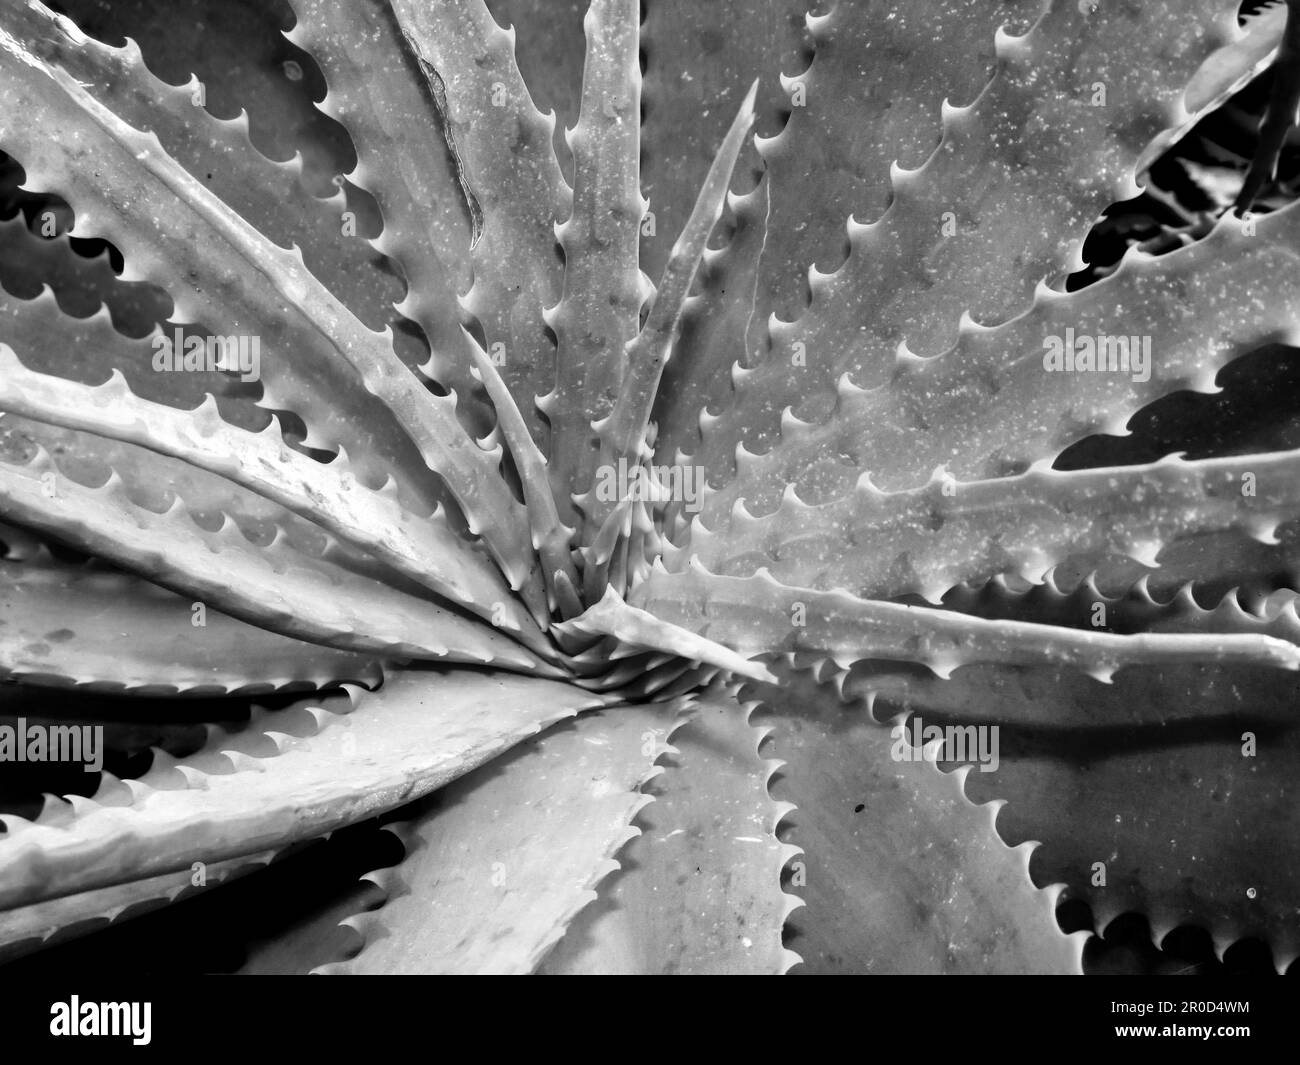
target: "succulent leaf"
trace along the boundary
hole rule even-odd
[[[396,657],[444,657],[481,664],[536,666],[539,662],[519,644],[428,600],[349,569],[345,561],[301,552],[280,531],[266,546],[250,542],[232,521],[213,531],[198,525],[179,496],[165,513],[157,513],[131,501],[115,477],[99,488],[87,488],[63,476],[46,454],[42,453],[25,465],[0,462],[0,500],[13,518],[125,568],[145,572],[156,581],[248,622],[288,636],[349,650]]]
[[[396,356],[387,337],[368,330],[305,270],[301,257],[274,246],[218,200],[162,151],[156,138],[136,132],[92,98],[65,72],[44,62],[17,43],[2,54],[10,105],[20,110],[41,105],[82,136],[75,142],[42,141],[35,131],[8,130],[9,141],[35,180],[57,172],[63,178],[44,183],[61,187],[77,211],[80,228],[107,234],[133,257],[136,269],[169,285],[183,278],[184,294],[174,292],[181,315],[228,321],[238,335],[261,335],[267,324],[279,321],[284,332],[265,340],[262,367],[271,404],[278,388],[292,386],[295,410],[313,427],[312,406],[298,406],[298,395],[312,396],[322,381],[336,381],[336,395],[371,395],[382,404],[378,417],[430,462],[465,511],[472,530],[483,529],[486,542],[516,588],[527,584],[531,551],[513,514],[518,508],[493,473],[494,455],[477,447],[454,419],[454,400],[432,397]],[[74,176],[68,144],[83,153],[94,150],[101,154],[97,180]],[[252,288],[232,281],[250,269],[266,276],[269,284]],[[339,411],[321,402],[325,418],[337,418]]]
[[[148,582],[122,574],[61,561],[46,552],[20,561],[0,561],[0,674],[31,684],[93,687],[147,694],[221,694],[266,692],[300,684],[322,689],[344,681],[374,686],[382,679],[377,659],[280,636],[206,609],[201,627],[195,625],[194,603]]]
[[[6,912],[0,931],[0,958],[12,958],[143,914],[200,892],[191,868],[180,871],[57,898]],[[260,870],[273,860],[275,853],[270,851],[204,866],[202,888],[214,887]]]
[[[404,0],[393,0],[392,9],[442,111],[444,135],[454,158],[471,212],[473,285],[460,302],[480,325],[487,352],[498,357],[502,375],[540,449],[548,451],[548,433],[536,401],[554,385],[555,355],[553,341],[543,333],[543,312],[555,306],[561,297],[562,269],[556,250],[555,226],[568,216],[573,196],[556,160],[551,141],[554,118],[543,116],[535,107],[514,60],[514,34],[499,27],[482,0],[456,0],[435,4]]]
[[[1237,529],[1263,542],[1275,542],[1275,529],[1299,517],[1295,495],[1300,489],[1300,455],[1292,452],[1187,461],[1174,455],[1149,465],[1058,471],[1041,462],[1020,476],[968,482],[937,476],[921,489],[882,493],[864,476],[851,494],[816,507],[804,504],[790,487],[775,512],[759,517],[736,511],[723,532],[712,532],[697,522],[691,529],[688,549],[666,549],[665,566],[676,571],[695,558],[713,573],[746,577],[762,567],[783,583],[884,598],[915,592],[936,603],[955,584],[1010,573],[1037,581],[1047,568],[1069,558],[1125,555],[1152,565],[1166,545],[1182,537]],[[865,559],[852,548],[871,541],[890,544],[890,550]]]
[[[308,274],[300,257],[272,244],[166,155],[155,135],[138,132],[100,103],[63,68],[39,58],[41,38],[64,37],[75,43],[82,37],[66,20],[56,20],[31,0],[5,15],[8,46],[0,54],[9,113],[40,107],[65,129],[79,131],[79,139],[45,139],[31,126],[6,126],[0,145],[22,159],[28,182],[62,193],[77,213],[76,235],[99,235],[112,240],[132,261],[130,277],[156,280],[172,297],[181,321],[202,321],[228,335],[259,337],[265,350],[261,366],[265,407],[299,413],[309,428],[308,444],[344,448],[370,465],[365,475],[378,485],[394,474],[416,502],[431,511],[433,499],[424,463],[394,416],[359,384],[360,374],[345,358],[369,350],[369,361],[390,369],[389,387],[410,392],[419,386],[403,366],[398,374],[389,341],[371,332]],[[277,281],[252,287],[235,283],[250,270],[271,273]],[[95,172],[77,166],[73,145],[79,153],[98,153]],[[322,333],[328,321],[351,333],[346,340]],[[437,405],[421,403],[426,417]]]
[[[799,901],[780,890],[781,867],[799,851],[778,841],[775,830],[789,805],[772,801],[767,782],[780,764],[757,754],[766,731],[748,723],[754,703],[737,703],[734,691],[715,686],[698,697],[688,719],[672,735],[674,762],[648,785],[655,800],[637,816],[642,830],[620,855],[622,868],[612,875],[601,900],[583,911],[555,951],[547,957],[541,971],[552,974],[781,974],[798,960],[782,946],[780,931],[787,916]]]
[[[607,701],[568,685],[521,679],[508,674],[450,672],[440,676],[417,670],[391,673],[380,691],[365,694],[354,688],[336,711],[315,704],[265,715],[234,736],[215,728],[205,749],[180,761],[156,754],[152,769],[138,780],[122,781],[106,775],[95,797],[52,807],[34,822],[6,815],[1,819],[8,830],[0,840],[0,906],[7,908],[188,868],[192,861],[217,862],[281,847],[376,815],[442,786],[547,725]]]
[[[497,570],[456,536],[442,515],[420,520],[406,512],[392,496],[369,491],[351,472],[343,454],[326,466],[285,447],[273,425],[257,435],[225,423],[212,400],[190,412],[134,397],[119,374],[95,389],[27,370],[6,346],[0,344],[0,408],[36,420],[137,445],[226,478],[318,524],[352,546],[372,555],[452,602],[474,604],[485,617],[493,616],[489,603],[515,604]],[[497,608],[499,622],[517,629],[534,625],[516,609],[513,614]]]
[[[638,56],[639,4],[634,0],[593,0],[586,17],[587,56],[578,124],[566,136],[575,160],[572,214],[556,231],[565,259],[563,296],[546,321],[557,334],[556,385],[542,403],[551,425],[550,471],[553,491],[566,518],[571,514],[570,496],[589,485],[600,450],[592,425],[607,416],[624,388],[628,367],[627,345],[638,332],[640,309],[650,287],[636,260],[645,205],[639,187],[641,73]]]
[[[969,768],[946,774],[935,767],[933,746],[923,750],[909,747],[899,733],[874,720],[866,706],[810,697],[808,678],[783,672],[782,688],[763,695],[758,717],[775,730],[773,750],[784,762],[773,791],[793,804],[785,834],[804,849],[797,881],[807,907],[792,914],[790,945],[814,971],[923,974],[990,973],[1068,974],[1081,971],[1083,934],[1065,935],[1057,927],[1053,911],[1060,888],[1039,891],[1029,879],[1032,844],[1009,848],[994,833],[997,804],[976,806],[965,797]]]
[[[474,364],[458,298],[470,285],[469,239],[472,222],[454,155],[448,150],[436,94],[391,11],[381,4],[343,5],[323,0],[293,0],[299,21],[287,37],[312,55],[321,66],[329,89],[321,108],[347,126],[362,161],[349,178],[375,196],[385,226],[374,246],[400,264],[408,289],[397,310],[421,327],[432,351],[423,372],[444,387],[455,390],[463,420],[481,436],[490,426],[491,413],[472,374]],[[383,166],[366,166],[364,160],[383,160]]]
[[[531,96],[540,111],[555,114],[554,147],[563,172],[572,181],[572,158],[565,133],[575,125],[580,107],[585,50],[584,18],[589,0],[486,0],[496,22],[514,31],[516,59]]]
[[[91,95],[134,129],[154,133],[170,156],[260,232],[281,247],[297,246],[312,273],[372,327],[380,328],[392,318],[386,286],[376,283],[376,272],[366,269],[367,245],[363,240],[339,240],[349,199],[341,190],[327,199],[316,198],[304,185],[302,156],[281,160],[270,159],[250,141],[248,112],[223,121],[205,110],[206,91],[195,76],[183,85],[169,85],[147,69],[138,45],[130,39],[116,49],[78,33],[41,33],[48,20],[30,8],[11,16],[36,32],[23,38],[42,59],[66,71]]]
[[[774,493],[793,483],[810,503],[847,491],[860,472],[870,472],[878,488],[913,488],[942,465],[957,478],[997,477],[1015,473],[1096,431],[1119,431],[1138,408],[1180,387],[1213,392],[1215,374],[1232,358],[1294,331],[1296,311],[1290,280],[1295,253],[1293,229],[1300,214],[1290,208],[1259,220],[1254,231],[1227,217],[1206,240],[1161,257],[1130,254],[1116,274],[1070,295],[1040,289],[1033,305],[1012,321],[990,329],[965,319],[954,348],[930,358],[919,358],[903,347],[885,381],[866,388],[845,376],[837,387],[836,410],[823,422],[805,422],[788,409],[782,415],[782,441],[763,455],[739,454],[737,477],[705,501],[705,518],[724,513],[740,497],[755,511],[772,509]],[[1053,362],[1058,346],[1073,345],[1070,361]],[[1083,337],[1094,344],[1094,359],[1085,365]],[[1198,316],[1187,315],[1187,300],[1197,303]],[[1211,258],[1219,265],[1213,272],[1204,267]],[[1077,350],[1080,368],[1070,373]]]
[[[680,237],[674,246],[644,325],[625,345],[626,363],[620,393],[608,416],[592,424],[598,431],[603,469],[624,461],[638,462],[650,456],[646,441],[649,418],[681,321],[683,311],[712,230],[722,212],[728,185],[741,147],[754,119],[753,105],[758,83],[753,83],[723,141]],[[609,508],[591,507],[598,517],[604,517]]]
[[[1269,686],[1258,672],[1191,662],[1120,674],[1113,686],[1066,678],[1054,671],[1030,670],[1013,679],[1002,675],[990,703],[984,683],[967,697],[982,704],[981,721],[994,722],[1017,689],[1033,690],[1034,722],[1002,725],[998,770],[972,773],[965,782],[972,801],[1006,800],[995,822],[999,835],[1011,845],[1029,839],[1042,842],[1029,863],[1036,884],[1063,883],[1090,904],[1099,931],[1122,912],[1148,914],[1157,944],[1176,925],[1196,920],[1210,931],[1219,952],[1243,937],[1258,936],[1271,946],[1274,964],[1283,970],[1297,955],[1296,935],[1285,888],[1295,874],[1290,842],[1295,832],[1293,783],[1296,765],[1293,688]],[[1043,727],[1044,710],[1063,721],[1091,719],[1091,730]],[[1250,736],[1259,744],[1256,756],[1248,756]]]
[[[942,116],[973,104],[993,77],[997,61],[995,39],[1022,36],[1039,18],[1045,5],[1036,0],[1002,0],[972,5],[955,0],[922,0],[904,5],[876,2],[824,5],[825,11],[808,17],[812,61],[805,70],[783,70],[782,86],[791,118],[777,134],[757,142],[773,192],[768,252],[764,255],[761,304],[764,312],[792,322],[804,311],[808,278],[841,264],[846,219],[869,220],[883,215],[893,196],[891,173],[921,168],[940,141]],[[819,204],[819,222],[809,225],[806,199],[813,188]],[[953,41],[964,41],[965,49],[953,49]]]
[[[740,442],[752,453],[768,452],[780,439],[785,408],[804,420],[822,423],[835,405],[837,384],[846,372],[859,388],[874,388],[892,376],[900,344],[925,357],[944,351],[959,340],[959,323],[968,318],[985,325],[1008,321],[1025,310],[1041,281],[1054,282],[1081,264],[1078,251],[1089,224],[1110,201],[1132,194],[1134,167],[1164,130],[1189,120],[1180,103],[1187,81],[1218,44],[1238,35],[1227,28],[1231,17],[1220,0],[1198,0],[1190,9],[1187,4],[1089,5],[1054,4],[1024,37],[997,36],[998,72],[970,107],[945,109],[941,144],[918,170],[891,169],[891,206],[874,221],[848,219],[849,256],[833,274],[812,277],[812,304],[793,324],[773,323],[767,356],[736,382],[736,400],[708,423],[704,447],[696,455],[716,485],[728,480]],[[776,251],[770,235],[765,260]]]
[[[673,240],[681,232],[746,90],[759,78],[756,100],[756,133],[768,138],[782,130],[792,106],[785,84],[804,73],[809,64],[811,44],[806,24],[810,6],[805,0],[765,0],[751,4],[702,4],[692,0],[662,0],[647,5],[641,34],[645,63],[642,187],[655,218],[654,233],[641,241],[642,267],[651,278],[659,277],[667,264]],[[765,164],[751,143],[743,147],[732,186],[737,193],[749,193]]]
[[[446,787],[403,827],[408,856],[386,880],[389,895],[383,906],[353,920],[366,939],[358,956],[325,971],[351,974],[436,973],[530,973],[578,913],[595,898],[595,886],[620,864],[614,856],[636,831],[628,823],[649,800],[639,787],[659,771],[654,762],[666,751],[679,704],[671,703],[615,706],[578,717],[516,747],[507,757]]]
[[[862,658],[879,658],[924,663],[942,677],[961,665],[978,662],[1030,665],[1038,663],[1068,664],[1104,681],[1125,666],[1156,665],[1183,660],[1245,663],[1290,670],[1300,669],[1300,647],[1269,636],[1253,635],[1136,634],[1124,635],[1010,621],[991,621],[900,603],[861,599],[841,591],[824,592],[782,585],[764,571],[747,578],[721,577],[693,564],[679,573],[656,572],[633,595],[631,607],[661,621],[697,632],[742,655],[796,651],[829,657],[845,667]]]

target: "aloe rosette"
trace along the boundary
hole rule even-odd
[[[1208,929],[1219,949],[1255,936],[1283,970],[1297,955],[1296,593],[1288,589],[1300,506],[1300,451],[1269,450],[1079,468],[1060,456],[1176,391],[1210,392],[1234,358],[1296,336],[1298,208],[1224,213],[1166,255],[1135,248],[1094,284],[1070,288],[1090,227],[1164,149],[1295,47],[1281,7],[1241,20],[1222,0],[752,3],[592,0],[588,8],[530,0],[293,0],[289,40],[320,68],[319,112],[346,130],[356,163],[322,196],[302,155],[278,162],[250,141],[247,117],[214,118],[201,81],[164,82],[135,42],[106,45],[34,0],[9,0],[0,11],[0,143],[35,189],[67,206],[61,231],[38,238],[19,220],[0,223],[12,261],[73,272],[106,302],[75,315],[55,288],[0,294],[0,664],[3,720],[102,726],[110,753],[152,753],[0,819],[0,950],[19,955],[255,875],[341,828],[381,818],[401,839],[403,859],[368,875],[369,888],[249,951],[246,968],[352,972],[1080,972],[1088,931],[1062,931],[1061,895],[1088,904],[1093,930],[1137,912],[1161,935],[1188,922]],[[1280,75],[1241,208],[1272,176],[1295,103]],[[995,745],[997,758],[960,757],[904,726],[912,718]],[[1049,365],[1044,340],[1068,335],[1133,363]],[[257,367],[207,362],[204,337],[256,339]],[[71,256],[67,234],[112,245],[123,269]],[[122,327],[126,298],[143,301],[152,333]]]

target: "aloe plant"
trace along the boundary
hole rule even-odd
[[[106,45],[34,0],[12,0],[0,13],[0,144],[49,203],[50,233],[2,222],[14,262],[61,264],[109,302],[79,317],[52,291],[0,294],[1,714],[9,727],[102,726],[112,768],[88,779],[40,777],[40,809],[11,808],[0,844],[0,942],[12,956],[253,883],[351,825],[384,824],[401,840],[401,858],[249,950],[245,970],[524,972],[1080,972],[1085,940],[1123,914],[1145,915],[1155,938],[1192,923],[1226,947],[1254,936],[1283,970],[1298,953],[1295,673],[1300,630],[1289,574],[1300,498],[1300,452],[1266,446],[1114,464],[1078,460],[1080,447],[1176,392],[1210,392],[1233,359],[1295,335],[1297,208],[1266,197],[1295,112],[1294,37],[1278,7],[1242,22],[1223,0],[1071,3],[1030,0],[723,4],[592,0],[588,8],[526,0],[293,0],[291,39],[324,75],[319,111],[345,128],[357,160],[327,196],[309,188],[312,157],[276,161],[249,140],[248,121],[209,114],[204,83],[160,80],[135,43]],[[1170,145],[1277,60],[1274,96],[1237,203],[1073,286],[1090,226]],[[103,241],[123,262],[67,257],[68,236]],[[148,329],[132,333],[116,300],[143,304]],[[1061,899],[1088,907],[1084,927],[1062,928]]]

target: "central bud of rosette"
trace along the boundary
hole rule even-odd
[[[777,680],[768,668],[702,636],[661,619],[625,601],[613,588],[607,588],[602,599],[577,617],[551,626],[551,633],[578,685],[597,691],[614,692],[628,699],[667,698],[701,688],[720,677],[743,677],[768,683]]]

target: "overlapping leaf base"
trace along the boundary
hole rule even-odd
[[[1300,421],[1229,411],[1236,442],[1181,455],[1154,436],[1106,442],[1173,403],[1197,404],[1258,349],[1287,353],[1300,323],[1300,208],[1276,169],[1291,113],[1300,3],[1242,20],[1225,0],[1079,5],[1070,0],[687,3],[676,0],[305,0],[99,6],[15,0],[0,13],[0,134],[12,176],[0,220],[0,898],[0,952],[17,972],[200,926],[229,928],[239,951],[192,967],[257,972],[1081,972],[1088,933],[1138,914],[1154,937],[1198,925],[1220,953],[1253,939],[1279,971],[1300,955],[1297,538],[1300,521]],[[1204,147],[1216,121],[1272,86],[1258,148],[1215,158],[1245,184],[1194,218],[1163,189],[1176,225],[1099,225],[1132,250],[1089,260],[1092,224],[1186,133]],[[1044,361],[1062,338],[1127,339],[1152,361],[1101,371]],[[50,736],[60,727],[103,739],[92,771],[3,747],[5,734]],[[288,916],[259,913],[249,883],[280,884]],[[207,359],[227,342],[256,364]]]

